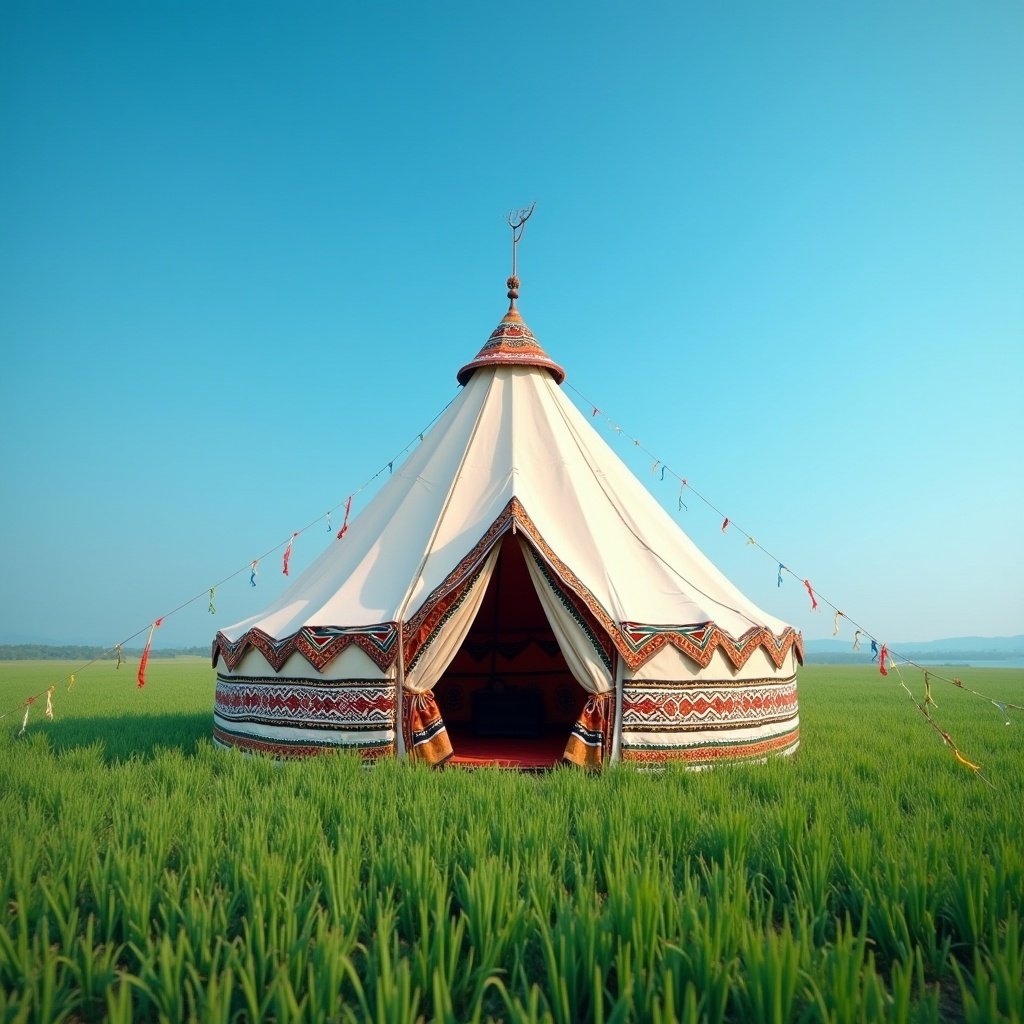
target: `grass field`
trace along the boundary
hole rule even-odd
[[[216,751],[210,743],[214,675],[200,659],[151,662],[146,689],[136,690],[133,667],[92,667],[67,693],[68,664],[0,662],[0,712],[56,681],[54,722],[45,722],[39,701],[20,740],[21,713],[2,719],[0,747],[0,1022],[81,1020],[536,1021],[1020,1021],[1024,1015],[1024,809],[1024,719],[1007,728],[996,708],[948,685],[932,684],[941,724],[996,785],[992,790],[955,761],[894,680],[867,668],[811,666],[801,672],[802,747],[794,759],[694,773],[645,774],[614,768],[597,777],[564,768],[537,778],[492,770],[435,772],[389,761],[367,771],[345,756],[285,765]],[[1024,672],[965,671],[965,682],[998,698],[1024,703]]]

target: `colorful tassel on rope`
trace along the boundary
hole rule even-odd
[[[288,542],[283,555],[282,572],[285,576],[289,576],[289,564],[293,549],[294,539],[300,534],[294,532]]]
[[[1007,713],[1007,707],[1006,703],[993,700],[989,702],[998,709],[999,709],[1004,718],[1004,724],[1008,726],[1011,725],[1011,721]]]
[[[859,628],[855,632],[853,640],[853,645],[852,649],[855,651],[859,651],[861,648],[861,641],[862,632]]]
[[[809,579],[805,579],[803,583],[809,595],[811,602],[811,610],[818,610],[818,603],[812,586]]]
[[[682,498],[684,488],[687,486],[687,481],[685,478],[680,481],[680,486],[678,502],[678,509],[681,511],[688,511],[688,509]]]
[[[76,678],[75,673],[71,673],[68,678],[68,685],[67,689],[69,693],[75,684]]]
[[[214,615],[216,614],[215,597],[216,587],[211,587],[209,591],[209,597],[208,610],[209,614]]]
[[[115,645],[114,651],[116,658],[116,663],[115,668],[118,669],[120,668],[122,661],[122,651],[123,645],[119,643]]]
[[[889,655],[887,646],[883,644],[879,653],[879,671],[882,676],[888,676],[888,671],[886,667],[886,660]]]
[[[145,684],[145,675],[150,655],[152,642],[155,629],[162,625],[162,618],[158,618],[151,626],[147,640],[140,661],[137,677],[137,688],[143,688]]]
[[[35,697],[31,697],[26,701],[25,710],[20,731],[18,735],[21,736],[25,734],[28,722],[30,707],[35,702]]]
[[[53,714],[52,695],[56,687],[55,683],[47,690],[46,697],[46,705],[44,713],[48,720],[52,721],[54,716]]]
[[[879,651],[876,641],[872,639],[871,644],[871,650],[872,660],[873,662],[878,655]]]
[[[337,534],[337,539],[340,540],[344,537],[349,527],[349,518],[353,497],[351,495],[346,499],[344,517],[343,523]]]
[[[757,540],[751,536],[748,536],[746,542],[747,545],[757,546]]]
[[[783,563],[779,563],[777,571],[777,587],[780,588],[783,582],[783,578],[782,574],[786,567],[785,567]]]
[[[839,620],[844,616],[842,612],[837,609],[834,616],[833,631],[833,636],[838,635],[840,628],[840,624]]]
[[[596,418],[599,414],[600,410],[599,411],[598,407],[594,406],[592,409],[592,418]]]
[[[258,573],[258,569],[259,559],[252,561],[251,565],[250,582],[250,586],[254,588],[256,587],[256,577]]]
[[[721,532],[725,533],[730,525],[730,520],[727,516],[723,520],[721,527]]]
[[[928,671],[924,671],[925,698],[925,707],[931,706],[938,707],[932,696],[930,684],[930,679]]]
[[[651,470],[652,475],[657,474],[660,464],[660,460],[656,460],[652,465]]]

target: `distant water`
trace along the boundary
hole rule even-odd
[[[940,659],[931,659],[913,658],[914,663],[922,665],[941,665],[958,666],[974,668],[1024,668],[1024,659],[1014,658],[1003,660],[980,660]]]

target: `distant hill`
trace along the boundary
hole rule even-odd
[[[900,656],[907,658],[952,663],[971,661],[1003,661],[1024,660],[1024,635],[1008,637],[957,637],[926,641],[893,642],[888,646]],[[854,653],[851,640],[816,639],[805,642],[806,660],[810,663],[847,663],[860,662],[870,655],[870,641],[862,641],[862,650]]]
[[[98,646],[80,645],[55,645],[34,643],[0,645],[0,661],[25,660],[66,660],[75,661],[104,660],[115,661],[115,655]],[[151,659],[163,659],[184,656],[195,656],[210,657],[210,646],[198,647],[153,649],[150,654]],[[122,658],[136,660],[141,657],[142,648],[124,648],[122,652]]]

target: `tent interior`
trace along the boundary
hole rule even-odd
[[[589,696],[569,671],[538,598],[516,538],[508,534],[502,541],[496,566],[475,619],[461,647],[433,690],[453,747],[453,764],[491,764],[540,769],[560,762],[572,727]]]

